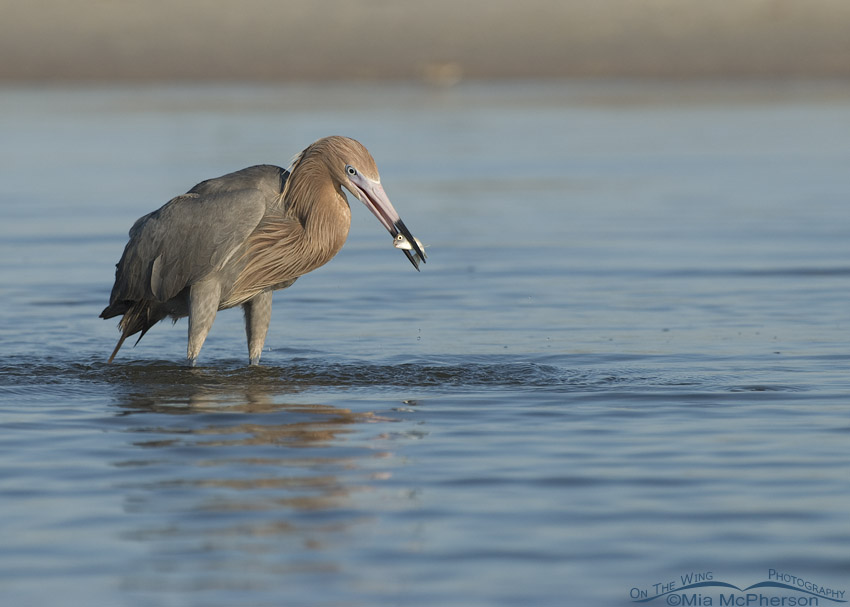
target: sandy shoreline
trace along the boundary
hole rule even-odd
[[[426,5],[411,2],[322,0],[311,2],[244,0],[238,3],[154,0],[141,3],[4,0],[6,18],[0,21],[0,81],[92,80],[163,81],[198,80],[286,81],[290,80],[418,78],[448,85],[462,78],[653,77],[849,77],[850,68],[850,3],[843,0],[737,0],[733,2],[699,3],[681,0],[604,0],[593,2],[546,0],[471,2],[432,0]]]

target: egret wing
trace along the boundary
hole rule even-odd
[[[110,309],[123,302],[145,300],[166,302],[185,288],[224,266],[260,223],[269,206],[275,204],[286,176],[282,168],[264,166],[251,168],[200,183],[186,194],[176,197],[159,209],[139,219],[130,230],[130,239],[117,266],[116,279],[110,300]]]

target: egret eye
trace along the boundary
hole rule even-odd
[[[357,170],[353,167],[350,165],[346,165],[345,169],[348,175],[351,176],[356,176],[357,174]]]

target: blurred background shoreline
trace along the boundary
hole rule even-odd
[[[737,0],[733,2],[703,3],[681,0],[605,0],[596,2],[557,0],[466,2],[433,0],[426,5],[387,0],[294,2],[267,0],[247,0],[237,3],[153,0],[144,3],[52,0],[37,3],[21,0],[5,0],[0,30],[0,83],[185,82],[254,82],[416,80],[447,87],[463,80],[526,79],[684,79],[777,80],[818,79],[842,81],[850,77],[850,4],[844,0]]]

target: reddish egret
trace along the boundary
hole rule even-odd
[[[342,186],[367,206],[392,236],[417,270],[426,257],[420,244],[406,228],[384,191],[374,159],[363,145],[350,138],[335,136],[318,140],[299,154],[288,169],[270,165],[255,166],[202,182],[136,222],[129,231],[130,239],[119,262],[109,304],[99,316],[108,319],[123,314],[118,326],[122,334],[108,362],[112,361],[126,338],[140,332],[139,341],[150,328],[163,319],[189,316],[187,358],[194,365],[218,310],[243,306],[250,364],[258,364],[270,321],[273,291],[291,286],[299,277],[327,263],[344,245],[350,226],[350,209]]]

